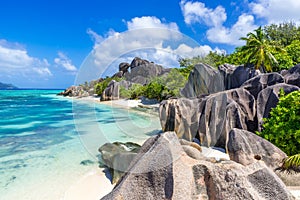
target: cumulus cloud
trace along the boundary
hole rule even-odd
[[[299,13],[300,7],[300,1],[298,0],[257,0],[249,4],[252,11],[257,17],[266,19],[269,24],[272,23],[277,23],[281,22],[292,21],[291,20],[296,23],[300,23],[300,17]]]
[[[184,19],[186,24],[200,23],[204,23],[208,26],[219,26],[221,25],[226,21],[227,17],[225,10],[222,6],[219,6],[214,9],[207,8],[204,3],[200,2],[182,1],[180,3],[181,9],[183,13]]]
[[[181,8],[184,18],[186,24],[191,25],[197,23],[203,24],[209,27],[206,33],[208,40],[215,43],[220,43],[232,45],[240,45],[244,43],[238,39],[243,36],[244,36],[249,32],[253,31],[257,26],[255,25],[254,18],[252,15],[245,14],[241,14],[238,19],[236,23],[235,23],[230,27],[223,26],[227,19],[227,15],[225,10],[222,6],[218,6],[214,9],[206,7],[205,3],[199,2],[194,2],[182,0],[180,3]]]
[[[60,52],[58,52],[58,57],[54,59],[55,64],[57,64],[57,65],[62,67],[66,70],[72,72],[76,72],[77,70],[77,69],[72,63],[71,59],[68,58],[64,53]]]
[[[244,36],[248,33],[253,31],[253,30],[257,28],[257,27],[254,23],[254,18],[252,15],[242,14],[243,15],[239,16],[238,21],[230,27],[228,28],[224,26],[220,26],[214,27],[209,29],[206,34],[208,39],[209,40],[213,42],[220,43],[235,45],[242,45],[243,41],[239,40],[239,38]]]
[[[215,50],[206,45],[202,46],[187,36],[180,33],[177,24],[173,22],[168,23],[152,16],[146,16],[138,18],[137,17],[125,22],[127,26],[128,31],[121,33],[110,30],[103,41],[98,43],[94,39],[95,43],[94,48],[88,59],[87,58],[80,70],[77,81],[79,83],[85,80],[91,80],[103,75],[104,74],[110,75],[118,70],[118,64],[121,62],[129,62],[136,56],[149,60],[167,67],[178,67],[178,58],[183,57],[203,56]],[[102,37],[102,36],[93,35],[95,38]]]
[[[151,28],[158,28],[169,29],[173,30],[178,31],[179,29],[176,23],[173,22],[169,23],[164,23],[159,19],[157,17],[151,16],[144,16],[142,17],[136,17],[127,22],[126,22],[128,30],[138,29]]]
[[[20,45],[16,43],[11,43],[5,40],[0,40],[0,72],[5,74],[8,76],[20,74],[23,76],[30,76],[37,75],[45,77],[50,76],[52,76],[52,74],[48,67],[49,67],[49,64],[46,59],[41,60],[37,58],[29,56],[28,53],[25,48],[24,48]]]

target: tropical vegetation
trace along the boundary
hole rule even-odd
[[[183,88],[186,81],[186,77],[185,77],[180,73],[178,73],[178,69],[171,69],[167,76],[158,77],[154,78],[146,85],[137,84],[133,84],[128,90],[123,87],[120,88],[120,96],[124,98],[135,99],[139,98],[139,97],[143,96],[150,99],[156,99],[160,101],[166,99],[171,96],[180,96],[180,89]]]
[[[222,64],[228,63],[238,65],[244,65],[250,67],[254,66],[264,72],[276,71],[280,71],[284,69],[288,69],[299,63],[300,63],[300,26],[298,26],[294,23],[290,22],[286,22],[278,25],[273,24],[262,27],[260,27],[252,32],[248,33],[246,37],[242,37],[241,40],[245,41],[245,45],[235,49],[233,53],[227,55],[223,52],[210,52],[206,57],[198,57],[183,59],[180,60],[180,66],[183,67],[186,75],[192,68],[192,64],[199,62],[205,63],[215,67],[217,67]]]
[[[300,143],[300,91],[295,91],[285,95],[283,91],[280,91],[280,96],[279,101],[276,107],[271,110],[269,118],[264,119],[263,130],[259,133],[256,133],[266,139],[278,147],[286,153],[290,157],[284,160],[281,170],[296,170],[300,171],[300,153],[299,155]]]
[[[96,95],[101,96],[103,92],[107,87],[112,80],[114,80],[118,82],[124,79],[125,78],[113,77],[107,77],[105,78],[100,82],[96,84],[95,84],[94,88],[95,94],[98,94]]]

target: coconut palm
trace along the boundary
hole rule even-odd
[[[239,39],[242,40],[246,41],[246,45],[242,47],[241,46],[241,51],[245,56],[247,60],[247,64],[252,64],[256,67],[255,68],[260,70],[263,72],[271,72],[272,70],[272,66],[277,65],[278,65],[278,63],[276,59],[272,54],[271,52],[275,50],[276,51],[283,51],[282,49],[275,45],[270,43],[268,40],[261,27],[257,28],[259,29],[254,30],[255,32],[253,33],[251,32],[247,34],[247,37],[243,37]]]
[[[291,156],[284,159],[283,162],[282,166],[277,169],[281,171],[294,172],[298,172],[299,174],[300,170],[300,154],[296,154],[296,155]]]

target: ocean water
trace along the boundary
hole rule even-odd
[[[101,145],[107,142],[121,141],[125,142],[130,141],[141,143],[150,136],[159,132],[160,127],[158,117],[147,114],[96,103],[92,101],[78,100],[56,96],[59,90],[0,90],[0,200],[7,200],[24,199],[33,200],[47,199],[52,200],[63,199],[64,194],[69,188],[74,183],[82,176],[89,171],[98,167],[97,161],[99,156],[98,149]],[[88,161],[88,165],[82,164],[82,161]]]

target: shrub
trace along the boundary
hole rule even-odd
[[[125,98],[131,98],[131,93],[130,89],[126,89],[124,86],[120,86],[120,88],[119,93],[120,97]]]
[[[163,85],[165,85],[165,89],[163,92],[165,96],[168,95],[179,97],[180,95],[180,89],[182,89],[185,85],[187,81],[187,80],[180,72],[179,74],[177,69],[171,69],[170,73],[165,77],[163,81]]]
[[[129,90],[130,98],[132,99],[136,99],[142,96],[144,96],[145,92],[145,86],[144,86],[140,84],[133,84]]]
[[[159,79],[155,79],[153,80],[146,86],[145,87],[145,93],[144,93],[147,98],[152,99],[162,100],[163,94],[163,93],[165,86],[161,83]]]
[[[271,142],[285,152],[289,156],[299,153],[300,145],[300,91],[295,91],[285,96],[283,91],[280,91],[280,96],[279,101],[276,107],[271,110],[270,114],[270,118],[264,119],[263,129],[261,133],[257,133],[266,139]]]
[[[98,83],[94,86],[95,92],[96,94],[100,96],[107,87],[109,83],[113,80],[114,80],[118,82],[122,80],[123,80],[123,78],[115,77],[106,77],[104,80]]]

